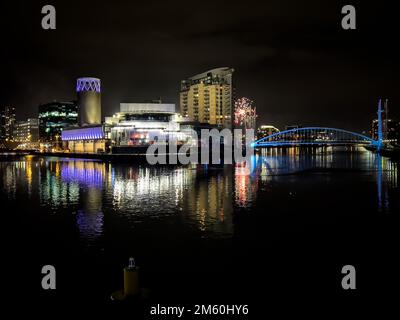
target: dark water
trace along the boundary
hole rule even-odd
[[[395,268],[394,255],[397,226],[394,219],[400,211],[399,164],[363,150],[345,150],[340,148],[319,150],[273,149],[255,156],[251,167],[227,167],[220,169],[197,167],[154,167],[135,164],[120,164],[64,158],[45,158],[29,156],[13,161],[0,161],[0,182],[3,228],[3,242],[5,255],[25,276],[13,286],[28,292],[41,302],[63,300],[108,302],[111,293],[122,287],[122,268],[133,255],[142,270],[142,283],[151,293],[153,301],[234,303],[251,304],[262,297],[256,291],[263,287],[266,295],[273,293],[274,298],[321,293],[341,297],[341,266],[353,263],[359,270],[359,297],[390,287],[390,271]],[[54,264],[57,270],[57,293],[44,293],[40,288],[40,268],[46,264]],[[385,277],[379,272],[379,266],[385,266]]]

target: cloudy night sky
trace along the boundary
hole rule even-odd
[[[54,100],[62,101],[75,99],[75,79],[82,76],[100,77],[102,81],[102,98],[103,116],[110,115],[118,110],[120,102],[140,102],[160,98],[164,101],[179,104],[180,80],[216,67],[228,66],[235,69],[234,79],[238,97],[243,96],[253,99],[259,114],[258,124],[273,124],[282,129],[286,124],[320,125],[331,126],[360,131],[368,129],[379,97],[389,98],[391,117],[399,118],[400,97],[398,33],[400,13],[384,1],[372,1],[360,3],[353,1],[268,1],[139,1],[16,1],[1,2],[1,83],[0,106],[11,105],[16,107],[18,120],[37,116],[37,105]],[[341,25],[341,7],[346,4],[355,5],[357,12],[357,30],[342,30]],[[41,26],[41,7],[46,4],[53,4],[57,11],[57,30],[43,30]]]

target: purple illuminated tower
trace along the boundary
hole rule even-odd
[[[79,78],[77,81],[77,88],[76,88],[78,99],[78,104],[80,119],[80,125],[83,126],[92,125],[96,125],[101,124],[101,83],[99,78],[93,78],[86,77],[84,78]]]

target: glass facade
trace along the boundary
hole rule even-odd
[[[41,142],[61,142],[61,137],[62,131],[64,128],[73,127],[78,125],[78,108],[76,102],[53,102],[45,104],[39,106],[39,138]]]
[[[15,128],[16,119],[15,114],[15,108],[13,107],[8,106],[1,110],[0,113],[0,140],[13,140],[13,135]]]

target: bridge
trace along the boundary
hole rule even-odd
[[[383,148],[382,111],[381,100],[379,100],[378,111],[378,139],[376,140],[362,134],[342,129],[323,127],[312,127],[298,128],[275,133],[255,141],[252,146],[256,148],[267,147],[302,146],[323,146],[346,145],[356,145],[373,146],[378,152]]]
[[[314,127],[307,127],[303,128],[298,128],[275,133],[254,142],[253,147],[275,147],[288,146],[337,145],[367,145],[378,146],[379,141],[358,133],[336,128]]]

